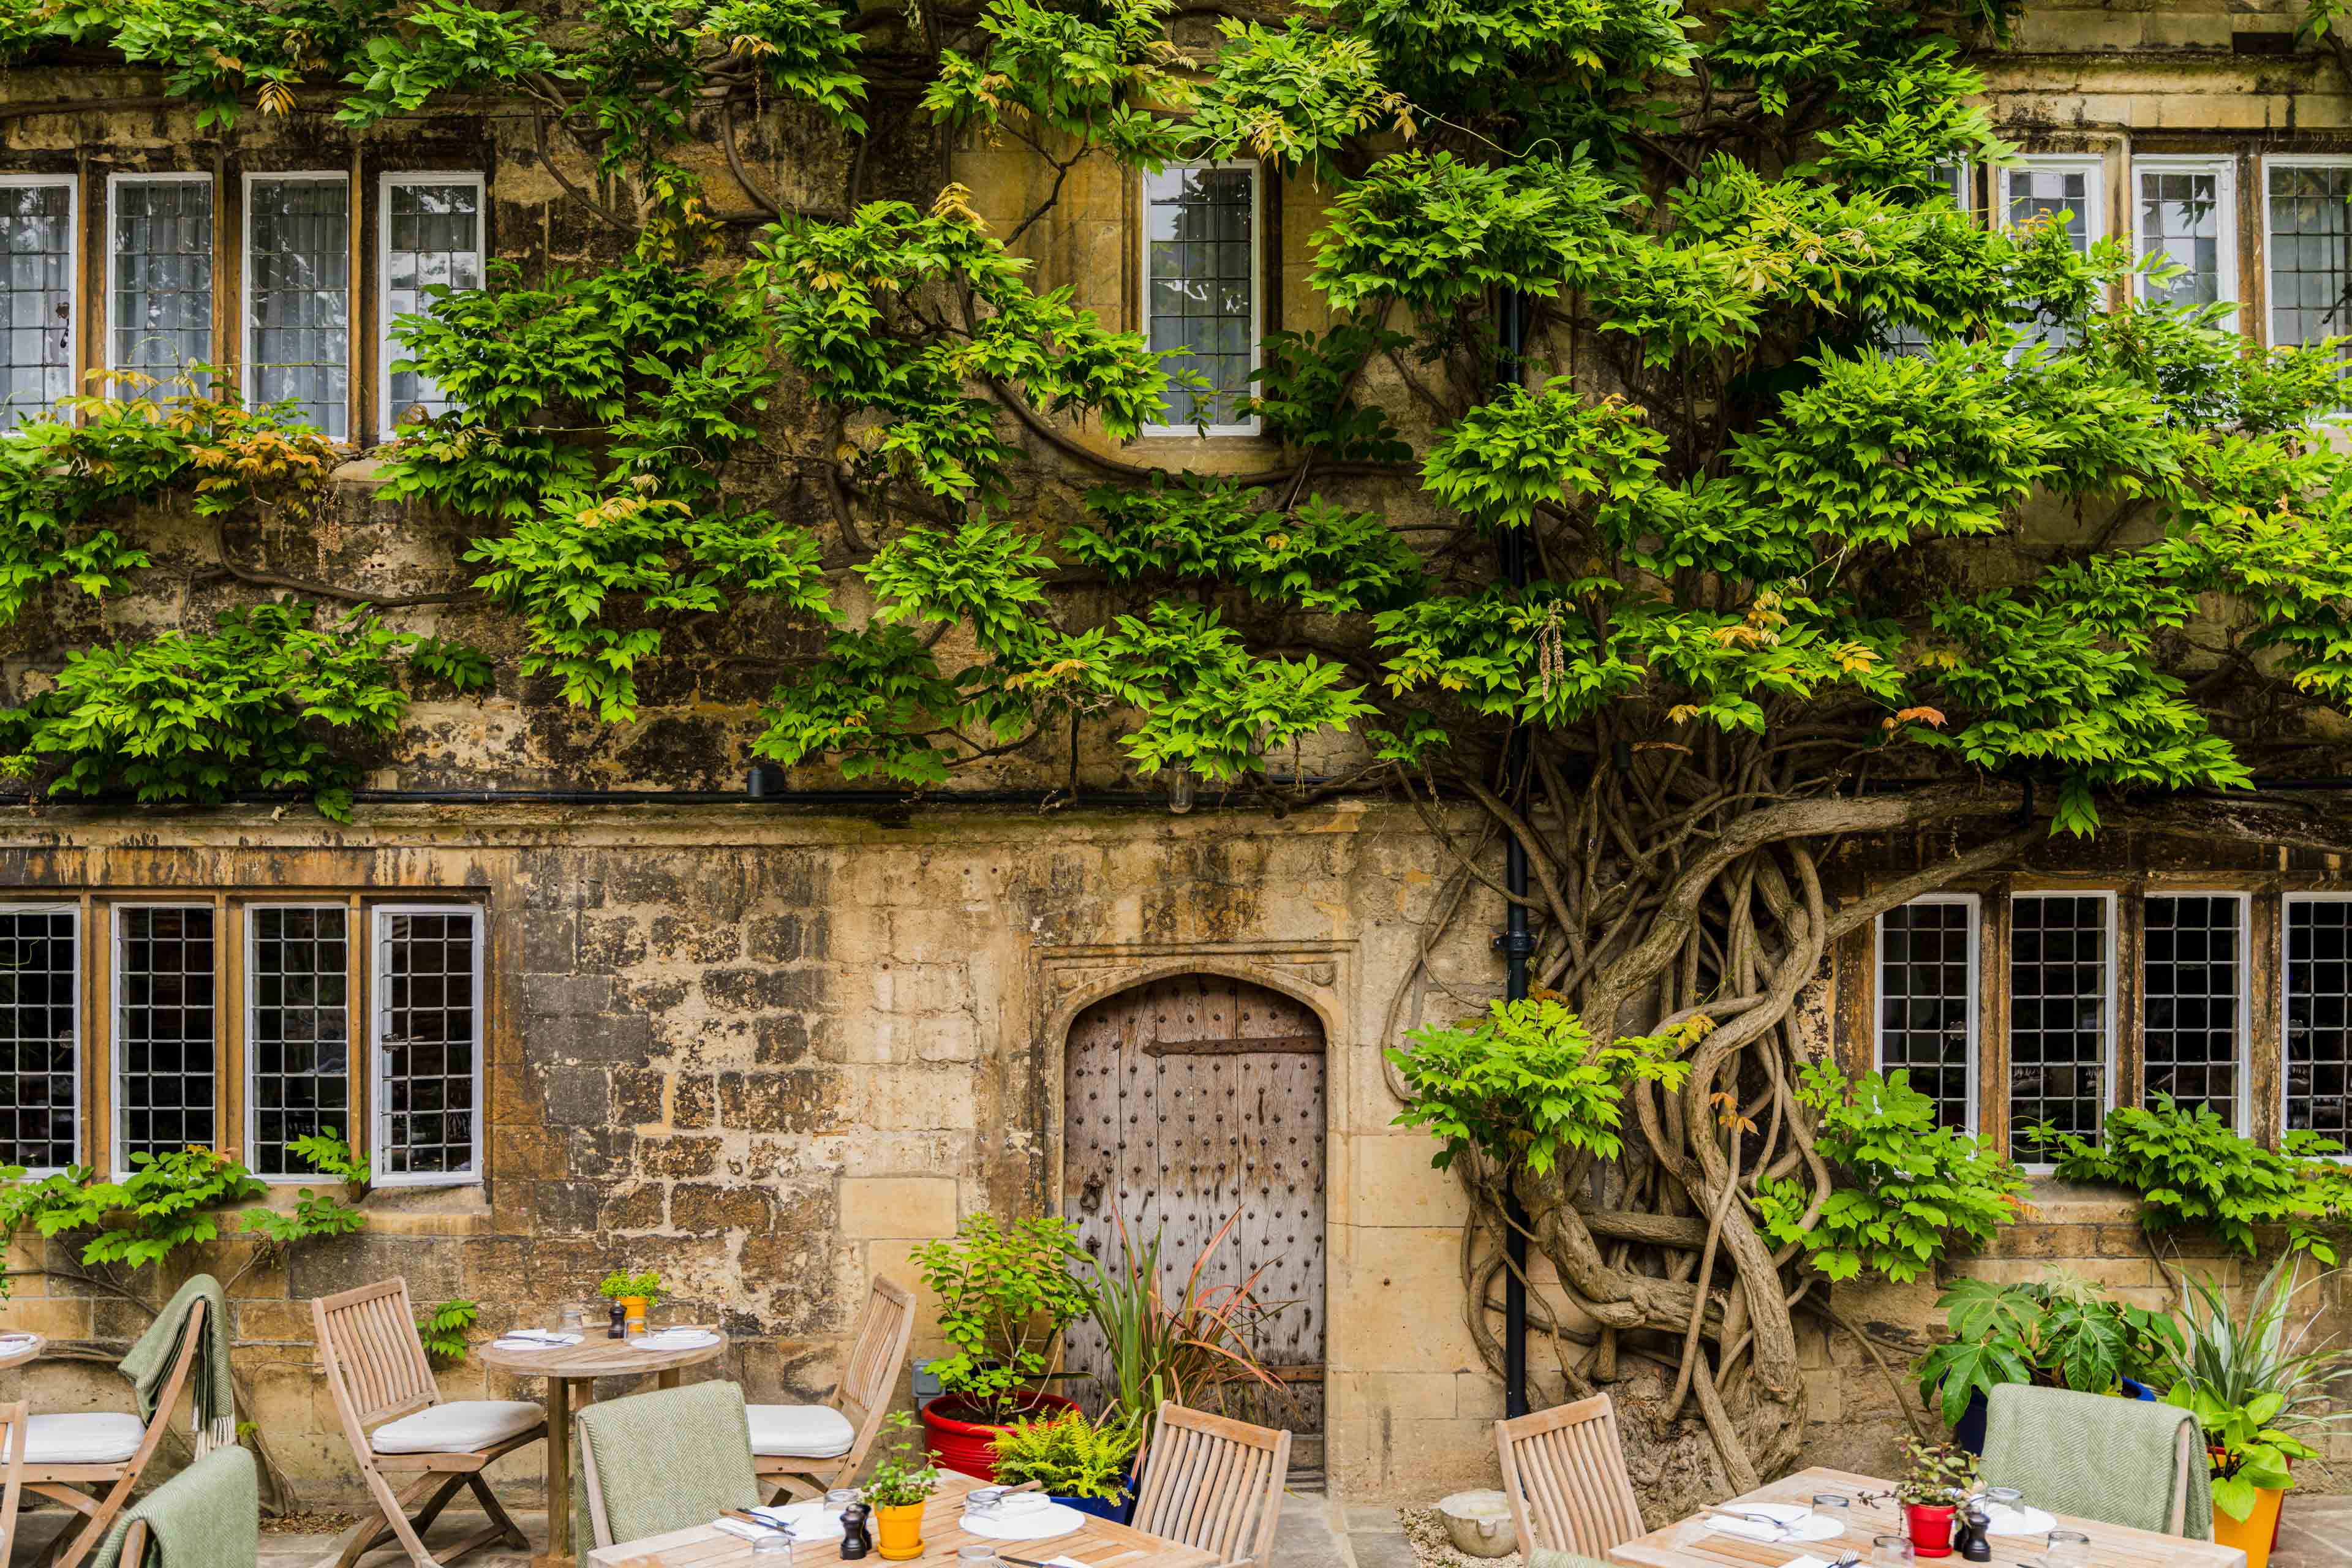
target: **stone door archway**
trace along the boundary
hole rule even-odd
[[[1171,1299],[1181,1293],[1197,1258],[1229,1219],[1234,1221],[1203,1271],[1204,1285],[1234,1287],[1252,1279],[1261,1301],[1285,1303],[1259,1337],[1259,1355],[1284,1380],[1282,1391],[1234,1391],[1229,1412],[1297,1434],[1301,1468],[1319,1468],[1324,1416],[1327,1077],[1325,1028],[1313,1007],[1273,989],[1219,973],[1192,973],[1147,982],[1093,1003],[1073,1020],[1065,1054],[1063,1210],[1097,1257],[1118,1258],[1120,1219],[1139,1246],[1155,1234],[1161,1238],[1161,1290]],[[1074,1396],[1097,1404],[1106,1352],[1098,1331],[1087,1322],[1066,1336],[1068,1368],[1080,1374]]]

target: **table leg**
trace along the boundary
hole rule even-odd
[[[656,1385],[657,1389],[672,1389],[679,1387],[682,1369],[677,1367],[660,1369],[656,1374]]]
[[[574,1548],[572,1537],[572,1512],[570,1463],[572,1384],[567,1379],[551,1376],[548,1380],[548,1433],[546,1440],[548,1472],[545,1489],[549,1517],[547,1551],[534,1560],[532,1568],[574,1568]]]

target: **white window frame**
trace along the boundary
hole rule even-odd
[[[1932,171],[1940,177],[1949,174],[1958,187],[1950,193],[1959,212],[1973,222],[1980,222],[1980,216],[1975,207],[1974,161],[1964,156],[1957,159],[1939,161]]]
[[[459,902],[400,902],[369,907],[369,1020],[367,1028],[370,1140],[366,1153],[372,1163],[373,1185],[384,1186],[446,1187],[482,1185],[485,1176],[486,1071],[487,1024],[484,1008],[487,963],[487,910],[482,905]],[[474,1021],[472,1146],[468,1171],[393,1173],[386,1166],[390,1152],[388,1100],[383,1087],[383,1041],[389,991],[385,962],[392,919],[404,915],[464,916],[470,920],[473,936],[472,1016]]]
[[[2085,174],[2085,247],[2094,247],[2109,236],[2109,204],[2104,183],[2107,160],[2101,154],[2053,153],[2027,155],[2000,170],[1996,222],[2000,228],[2018,227],[2011,216],[2011,181],[2018,174],[2042,172]]]
[[[1152,184],[1154,179],[1188,171],[1244,171],[1250,174],[1251,203],[1249,368],[1253,373],[1262,368],[1261,355],[1265,284],[1264,212],[1266,183],[1264,164],[1255,159],[1224,160],[1167,163],[1159,177],[1148,172],[1141,174],[1139,247],[1141,326],[1147,349],[1150,348],[1151,294],[1152,276],[1150,265]],[[1259,418],[1254,416],[1242,421],[1206,426],[1207,437],[1257,437],[1262,427]],[[1145,437],[1193,437],[1199,432],[1192,423],[1164,424],[1145,420],[1139,433]]]
[[[2011,912],[2005,961],[2011,971],[2004,977],[2004,990],[2014,1005],[2013,973],[2016,963],[2014,907],[2020,900],[2037,898],[2097,899],[2105,905],[2105,946],[2103,1016],[2104,1033],[2102,1130],[2105,1117],[2117,1107],[2119,1047],[2117,984],[2120,945],[2116,889],[2055,887],[2021,887],[2011,889],[2010,903]],[[2011,1091],[2004,1085],[2003,1119],[2009,1141],[2014,1145],[2018,1131]],[[2011,1016],[2004,1016],[2001,1025],[2012,1071],[2014,1067],[2014,1033]],[[2055,1162],[2018,1161],[2028,1173],[2047,1174],[2054,1171]]]
[[[105,234],[102,237],[103,250],[102,280],[107,308],[104,327],[104,365],[110,373],[124,369],[117,355],[111,312],[115,301],[117,252],[114,222],[119,210],[118,193],[126,186],[139,184],[216,184],[211,172],[117,173],[108,175]],[[216,286],[223,259],[215,254],[212,258]],[[216,187],[213,193],[215,208],[215,237],[220,193]],[[212,322],[213,342],[218,342],[219,322]]]
[[[347,225],[357,225],[360,217],[348,171],[247,171],[243,175],[236,294],[240,317],[237,333],[239,351],[237,385],[246,404],[252,405],[257,396],[255,382],[257,364],[255,340],[259,327],[255,316],[255,292],[251,287],[254,209],[253,192],[256,183],[282,182],[336,183],[347,191]],[[347,340],[345,434],[329,439],[347,444],[355,440],[356,364],[350,363],[349,328],[360,305],[360,279],[346,274]],[[352,262],[347,243],[345,266],[351,269]]]
[[[396,185],[425,184],[447,185],[470,184],[478,194],[478,243],[485,268],[489,258],[488,228],[489,220],[486,174],[478,171],[409,170],[382,174],[377,185],[378,205],[375,212],[377,279],[374,299],[378,360],[376,385],[378,439],[391,440],[396,426],[396,412],[392,405],[392,362],[402,353],[390,333],[394,320],[390,304],[390,239],[391,194]]]
[[[2289,1100],[2288,1078],[2290,1061],[2288,1031],[2291,1024],[2291,996],[2288,989],[2291,963],[2291,938],[2292,909],[2297,904],[2338,903],[2352,902],[2352,892],[2288,892],[2282,898],[2277,944],[2278,1012],[2278,1138],[2283,1141],[2289,1131],[2287,1117]],[[2339,1163],[2352,1163],[2352,1146],[2343,1153],[2323,1157]]]
[[[1981,901],[1979,894],[1964,892],[1939,892],[1921,895],[1896,908],[1927,904],[1964,906],[1968,910],[1966,973],[1968,987],[1966,1004],[1966,1106],[1962,1131],[1972,1137],[1979,1133],[1980,1119],[1981,951]],[[1889,1069],[1884,1053],[1885,1013],[1885,921],[1892,910],[1884,911],[1874,921],[1872,1054],[1874,1070],[1885,1075]]]
[[[2221,320],[2224,330],[2238,331],[2241,313],[2238,256],[2237,194],[2235,188],[2236,159],[2231,156],[2152,154],[2133,156],[2130,163],[2131,198],[2129,208],[2134,260],[2143,263],[2147,258],[2141,217],[2144,198],[2140,181],[2142,174],[2210,174],[2216,178],[2218,277],[2217,288],[2221,300],[2232,303],[2229,313]],[[2135,278],[2134,287],[2143,303],[2149,300],[2145,275]]]
[[[52,916],[62,910],[70,917],[74,941],[74,1003],[70,1009],[73,1036],[72,1093],[74,1163],[80,1163],[88,1149],[83,1077],[86,1065],[87,1035],[84,1026],[84,1009],[88,1003],[85,982],[88,973],[82,910],[79,902],[34,900],[0,902],[0,914],[37,913]],[[28,1178],[39,1178],[63,1173],[65,1166],[26,1167]]]
[[[2146,903],[2150,900],[2163,898],[2231,899],[2237,904],[2241,981],[2236,1011],[2236,1079],[2232,1130],[2242,1136],[2250,1135],[2251,1091],[2253,1073],[2252,1020],[2252,966],[2251,891],[2156,886],[2140,892],[2141,916],[2136,962],[2139,979],[2138,998],[2141,1010],[2141,1105],[2147,1102],[2146,1010],[2147,999]],[[2284,1090],[2282,1058],[2282,1096]]]
[[[2352,154],[2279,153],[2263,155],[2258,162],[2259,198],[2262,216],[2260,268],[2263,285],[2263,303],[2256,338],[2265,349],[2279,347],[2273,340],[2271,314],[2274,277],[2271,260],[2275,253],[2270,195],[2270,172],[2273,167],[2335,168],[2352,171]],[[2340,414],[2317,416],[2330,422],[2340,422],[2347,416]],[[2347,333],[2352,333],[2352,323],[2347,323]]]
[[[109,1081],[112,1091],[110,1158],[114,1182],[127,1181],[134,1173],[128,1162],[125,1084],[128,1078],[125,1019],[128,992],[124,981],[125,911],[135,910],[201,910],[214,917],[213,940],[215,984],[213,1035],[215,1094],[213,1149],[220,1148],[224,1112],[221,1091],[224,1074],[225,1034],[222,1026],[223,999],[217,987],[223,936],[221,909],[213,902],[180,900],[132,899],[110,901],[107,906],[109,931]]]
[[[73,174],[0,174],[0,186],[19,187],[63,186],[67,191],[69,250],[67,276],[68,322],[67,378],[69,396],[83,391],[80,372],[85,327],[85,303],[82,286],[83,259],[85,253],[79,178]]]
[[[256,1020],[259,1008],[257,984],[258,933],[256,913],[268,910],[339,911],[345,915],[346,984],[352,984],[352,911],[349,903],[331,900],[259,900],[240,904],[238,912],[244,936],[240,944],[244,1069],[242,1089],[245,1100],[242,1152],[245,1163],[257,1180],[273,1184],[316,1183],[321,1178],[315,1173],[273,1174],[260,1171],[257,1165],[257,1125]],[[361,1081],[355,1042],[346,1041],[347,1099]],[[357,1138],[358,1128],[352,1124],[354,1107],[347,1107],[341,1131],[347,1144],[363,1157],[369,1151]]]

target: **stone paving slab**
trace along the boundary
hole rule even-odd
[[[1270,1568],[1417,1568],[1392,1506],[1335,1503],[1322,1497],[1294,1494],[1286,1500]],[[2352,1568],[2352,1497],[2294,1495],[2288,1499],[2279,1552],[2271,1559],[2273,1568]],[[317,1568],[331,1559],[334,1537],[325,1536],[264,1535],[258,1568]],[[58,1513],[45,1511],[26,1515],[10,1568],[28,1568],[57,1527]],[[459,1568],[528,1568],[531,1552],[486,1549],[464,1559]],[[428,1532],[428,1544],[454,1540],[479,1526],[479,1515],[453,1513]],[[407,1559],[396,1549],[386,1546],[363,1558],[362,1568],[404,1568]],[[536,1550],[544,1538],[544,1514],[517,1513]]]

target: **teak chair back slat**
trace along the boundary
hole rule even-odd
[[[845,1482],[858,1472],[887,1416],[910,1344],[916,1319],[916,1302],[911,1291],[878,1276],[871,1281],[866,1306],[831,1404],[850,1422],[856,1433],[851,1447],[839,1457],[821,1458],[794,1456],[754,1456],[755,1472],[763,1482],[776,1483],[775,1501],[782,1502],[794,1494],[814,1498],[836,1482]]]
[[[1164,1402],[1159,1406],[1132,1526],[1148,1533],[1214,1552],[1223,1564],[1268,1562],[1279,1521],[1290,1456],[1291,1435]]]
[[[1612,1402],[1604,1394],[1496,1423],[1503,1485],[1523,1551],[1540,1547],[1601,1558],[1612,1548],[1644,1533],[1638,1501],[1626,1468]]]
[[[347,1568],[383,1539],[394,1539],[421,1568],[429,1568],[498,1540],[520,1548],[527,1539],[494,1497],[480,1472],[491,1460],[545,1436],[543,1425],[481,1450],[379,1455],[369,1437],[372,1428],[440,1403],[439,1390],[415,1324],[404,1278],[395,1278],[312,1300],[316,1345],[337,1415],[375,1508],[344,1537],[335,1564]],[[460,1486],[469,1488],[489,1521],[486,1528],[442,1550],[438,1560],[425,1550],[421,1535]]]
[[[173,1365],[139,1446],[129,1459],[103,1463],[12,1464],[12,1473],[21,1473],[23,1488],[43,1498],[64,1504],[85,1519],[78,1533],[70,1522],[45,1556],[45,1568],[75,1568],[94,1552],[130,1499],[144,1468],[157,1449],[197,1358],[205,1329],[207,1304],[200,1299],[190,1308]],[[13,1510],[17,1489],[12,1481],[0,1503],[0,1510]],[[10,1440],[20,1447],[27,1438],[28,1420],[16,1424],[18,1435]]]

